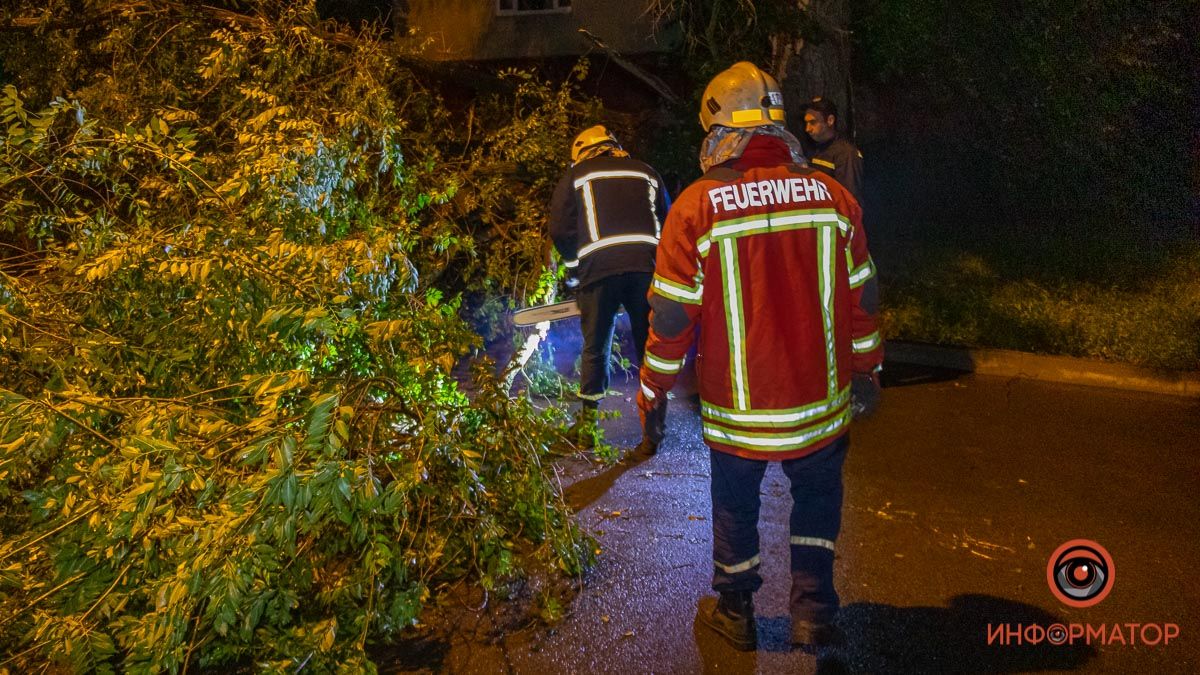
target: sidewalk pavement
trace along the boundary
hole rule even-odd
[[[1200,398],[1200,373],[1145,368],[1093,359],[1043,355],[1010,350],[983,348],[960,348],[899,341],[887,341],[885,349],[888,362],[948,369],[1002,377],[1021,377],[1034,380]]]
[[[836,569],[848,645],[814,654],[789,649],[788,637],[787,481],[775,463],[763,483],[762,541],[764,586],[757,596],[759,651],[739,654],[695,622],[696,600],[711,592],[711,533],[707,459],[694,398],[682,390],[671,406],[667,439],[656,457],[606,468],[575,458],[561,463],[568,498],[578,510],[577,520],[600,541],[601,556],[559,624],[494,636],[463,628],[450,636],[416,672],[489,673],[609,673],[1012,672],[1047,671],[1118,672],[1196,672],[1200,667],[1200,588],[1191,577],[1200,564],[1200,502],[1195,497],[1200,469],[1200,404],[1188,399],[892,365],[887,370],[882,409],[873,419],[855,425],[845,472],[846,498]],[[1047,583],[1047,559],[1062,542],[1077,538],[1093,539],[1106,547],[1114,559],[1113,591],[1103,603],[1087,609],[1068,608],[1053,597]],[[988,644],[989,625],[1175,623],[1182,635],[1166,645]],[[632,398],[637,382],[616,377],[613,385],[624,394],[605,403],[623,416],[605,423],[608,439],[630,446],[640,437]],[[383,664],[383,672],[415,672]]]

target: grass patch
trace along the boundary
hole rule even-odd
[[[1164,369],[1192,370],[1200,366],[1200,244],[1156,241],[1155,233],[1133,228],[1126,232],[1091,230],[1067,234],[994,232],[968,238],[963,232],[903,240],[882,238],[872,246],[881,271],[883,295],[882,323],[889,338],[962,346],[1005,348],[1038,353],[1087,357]]]

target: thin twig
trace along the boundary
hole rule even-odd
[[[79,620],[80,624],[87,619],[87,618],[114,589],[121,579],[134,563],[128,562],[125,566],[119,573],[108,588],[83,615]]]
[[[0,620],[0,627],[3,627],[13,620],[21,616],[30,609],[48,597],[85,576],[89,572],[80,572],[53,588],[39,596],[20,610],[6,618]]]
[[[36,643],[31,647],[19,653],[0,663],[0,666],[4,666],[33,651],[49,645],[51,641],[47,640],[39,643]]]
[[[16,554],[61,531],[81,519],[94,513],[99,507],[94,507],[79,514],[54,529],[49,531],[19,547],[5,554],[5,558],[0,558],[0,560],[5,560],[9,557]]]
[[[66,419],[107,444],[115,450],[120,450],[121,446],[94,429],[74,418],[46,401],[38,400],[37,403],[41,404],[60,416]]]

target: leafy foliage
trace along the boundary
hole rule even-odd
[[[903,0],[872,0],[857,7],[854,29],[861,78],[879,92],[890,158],[877,152],[872,175],[889,187],[886,216],[918,210],[944,218],[946,201],[964,205],[949,218],[960,219],[964,209],[973,216],[1074,215],[1081,212],[1159,220],[1183,218],[1190,197],[1187,145],[1197,117],[1192,95],[1196,65],[1193,43],[1194,2],[1146,3],[1123,0],[1092,0],[1068,3],[1045,0],[1017,3],[965,0],[914,3]]]
[[[1005,348],[1094,358],[1181,371],[1196,370],[1200,362],[1200,250],[1193,245],[1168,253],[1129,249],[1088,248],[1077,241],[1042,241],[1036,246],[1027,241],[1024,246],[975,246],[973,250],[956,247],[923,247],[918,254],[894,266],[900,273],[888,275],[883,284],[886,300],[882,316],[885,333],[892,338],[943,344]],[[881,259],[881,270],[892,266]]]
[[[370,33],[353,37],[317,19],[311,3],[239,2],[242,12],[171,3],[86,2],[86,27],[58,29],[53,22],[71,14],[66,2],[44,4],[42,29],[4,44],[5,63],[23,88],[67,95],[42,110],[10,84],[0,96],[0,233],[8,248],[30,242],[0,269],[0,667],[23,671],[44,663],[75,672],[158,672],[253,662],[266,670],[373,671],[364,649],[414,624],[439,584],[468,575],[488,587],[533,565],[577,574],[589,561],[591,547],[573,525],[541,461],[557,436],[554,415],[507,397],[488,362],[476,364],[465,388],[451,371],[480,340],[460,318],[462,294],[475,288],[529,295],[544,291],[540,205],[581,109],[569,84],[555,89],[525,73],[510,71],[463,125],[414,65]],[[71,71],[54,75],[13,55],[39,53],[51,65],[68,51],[79,54]]]
[[[647,11],[660,26],[677,25],[682,37],[682,51],[688,58],[684,65],[694,69],[693,76],[703,86],[711,76],[738,60],[748,60],[761,64],[768,64],[778,41],[802,38],[812,39],[821,37],[820,17],[813,14],[811,3],[803,0],[771,0],[754,2],[750,0],[652,0]]]

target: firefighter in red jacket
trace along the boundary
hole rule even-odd
[[[878,402],[882,345],[874,317],[877,296],[858,203],[841,185],[805,165],[798,140],[785,129],[782,97],[775,79],[748,62],[740,62],[718,75],[705,89],[699,117],[708,134],[701,149],[702,177],[678,196],[662,230],[650,296],[651,324],[638,399],[645,435],[660,437],[666,397],[694,340],[704,438],[710,449],[714,571],[713,586],[720,598],[702,598],[698,618],[741,650],[757,648],[752,595],[761,585],[758,533],[759,489],[768,461],[778,460],[790,480],[793,503],[790,528],[792,641],[796,644],[826,644],[838,634],[832,622],[840,604],[833,583],[834,547],[840,527],[843,466],[852,407],[868,415]]]

